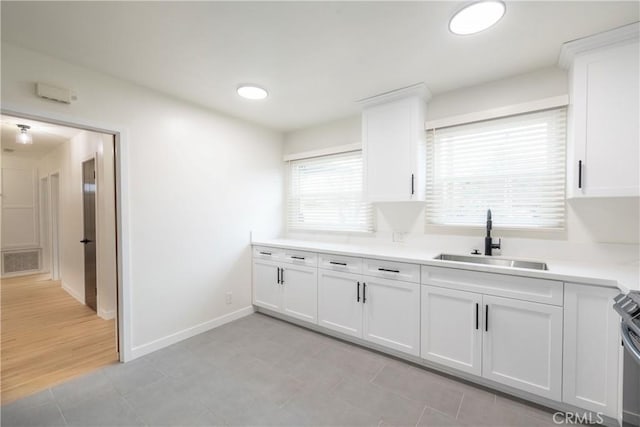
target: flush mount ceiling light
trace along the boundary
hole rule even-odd
[[[16,143],[26,145],[34,143],[32,137],[28,132],[31,126],[19,124],[16,126],[20,129],[19,130],[16,136]]]
[[[246,84],[248,85],[242,85],[237,88],[237,92],[241,97],[252,100],[258,100],[266,98],[268,95],[267,91],[259,86]]]
[[[489,0],[472,3],[464,7],[455,14],[451,19],[449,23],[449,28],[452,33],[460,35],[466,35],[478,33],[496,24],[503,16],[506,10],[506,5],[501,1]]]

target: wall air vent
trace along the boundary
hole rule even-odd
[[[69,104],[73,101],[77,101],[77,96],[69,89],[56,87],[49,85],[41,83],[36,83],[36,92],[37,96],[45,99],[63,103]]]
[[[26,250],[7,252],[2,252],[2,275],[13,275],[23,273],[36,272],[40,270],[40,249],[33,249],[31,250]]]

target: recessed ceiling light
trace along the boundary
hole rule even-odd
[[[452,33],[460,35],[466,35],[478,33],[496,24],[503,16],[506,10],[506,5],[501,1],[489,0],[472,3],[464,7],[455,14],[451,19],[449,23],[449,28]]]
[[[266,90],[258,86],[252,85],[242,85],[238,87],[237,92],[241,97],[248,99],[254,100],[258,100],[266,98],[268,94]]]

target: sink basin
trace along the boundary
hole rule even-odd
[[[484,256],[441,254],[433,258],[439,260],[460,262],[478,264],[501,266],[515,268],[519,268],[539,270],[548,270],[547,264],[542,262],[515,260],[503,258],[496,258]]]

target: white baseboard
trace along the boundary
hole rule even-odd
[[[115,318],[115,310],[111,310],[99,309],[98,312],[98,316],[103,319],[106,320],[110,320]]]
[[[252,305],[233,312],[210,320],[167,336],[142,345],[133,347],[131,351],[131,360],[132,360],[173,344],[233,321],[249,315],[255,311]]]
[[[85,304],[84,297],[82,296],[66,284],[65,282],[61,281],[61,287],[75,299],[84,305]]]

